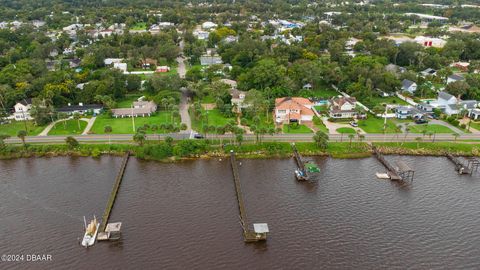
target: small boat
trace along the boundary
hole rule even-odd
[[[390,176],[386,173],[381,173],[377,172],[376,174],[377,178],[382,179],[390,179]]]
[[[98,232],[100,224],[97,220],[95,216],[94,215],[93,221],[92,219],[88,225],[87,226],[85,217],[84,216],[85,233],[82,242],[81,241],[82,246],[87,247],[92,246],[96,243],[95,242]]]
[[[301,170],[297,169],[296,171],[295,169],[295,174],[296,178],[298,181],[302,181],[307,180],[307,177]]]

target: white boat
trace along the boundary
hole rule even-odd
[[[95,242],[98,232],[100,225],[95,216],[94,217],[87,226],[86,221],[84,216],[85,232],[82,242],[81,241],[82,246],[87,247],[92,246],[96,243]]]
[[[377,172],[376,174],[377,178],[382,179],[390,179],[390,176],[386,173],[381,173]]]

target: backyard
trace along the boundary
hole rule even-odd
[[[142,95],[140,94],[129,94],[120,100],[116,102],[116,108],[130,108],[133,104],[133,102],[138,100]]]
[[[385,97],[376,96],[366,99],[360,100],[361,103],[371,109],[377,105],[385,104],[402,105],[408,105],[408,103],[401,99],[395,96]]]
[[[146,23],[144,22],[139,22],[137,23],[131,27],[130,26],[130,30],[146,30]]]
[[[21,121],[12,121],[11,123],[7,124],[0,125],[0,134],[3,134],[8,135],[12,137],[16,137],[19,130],[25,130],[25,122]],[[34,136],[39,134],[45,127],[46,126],[35,126],[34,122],[32,121],[27,121],[27,126],[28,136]]]
[[[54,127],[49,131],[48,135],[76,135],[81,134],[86,127],[88,122],[80,120],[77,124],[77,120],[69,119],[71,120],[68,120],[56,123]],[[79,129],[78,124],[81,124],[80,125],[80,129]]]
[[[106,125],[112,127],[112,134],[131,134],[135,133],[133,129],[132,119],[131,117],[125,118],[115,118],[111,117],[106,114],[102,114],[96,118],[96,120],[91,130],[91,133],[98,134],[105,134],[104,129]],[[149,117],[135,117],[134,119],[136,128],[142,127],[146,124],[150,126],[157,125],[158,129],[155,131],[150,128],[145,131],[149,134],[156,133],[166,133],[165,130],[160,128],[161,125],[172,124],[171,113],[169,112],[162,111],[156,113]],[[179,124],[180,120],[177,118],[173,123]]]

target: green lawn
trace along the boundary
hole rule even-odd
[[[471,127],[475,129],[480,131],[480,122],[473,122],[473,120],[470,124]]]
[[[273,121],[273,118],[271,118],[271,114],[268,115],[269,117],[266,116],[265,113],[261,113],[258,115],[260,119],[258,127],[261,128],[263,127],[268,129],[269,128],[275,128],[275,125]],[[254,125],[253,119],[246,118],[242,118],[246,120],[246,125],[250,127]]]
[[[76,120],[71,119],[62,122],[56,123],[56,125],[52,128],[48,134],[49,135],[77,135],[82,133],[86,127],[88,122],[80,120],[79,122],[80,126],[80,130],[78,127],[78,124]]]
[[[328,114],[328,109],[327,105],[320,105],[318,106],[314,106],[314,109],[320,114]]]
[[[228,123],[236,120],[233,118],[228,118],[223,116],[221,112],[217,109],[212,109],[214,110],[208,110],[208,125],[211,126],[224,126]],[[206,120],[196,119],[195,118],[192,112],[190,112],[190,114],[192,122],[192,129],[196,130],[197,131],[201,131],[202,129],[202,125],[206,125],[207,121]],[[201,110],[203,111],[201,112],[205,114],[205,110]]]
[[[3,125],[0,125],[0,134],[4,134],[8,135],[12,137],[16,137],[19,130],[25,130],[25,122],[21,121],[13,121],[12,119],[12,123]],[[28,135],[30,136],[34,136],[39,134],[45,127],[46,126],[35,126],[33,121],[27,121],[27,127]]]
[[[368,114],[368,118],[363,120],[359,120],[358,123],[359,127],[367,133],[383,133],[384,131],[384,119],[373,117],[375,116],[369,115]],[[386,133],[396,133],[396,127],[395,123],[391,120],[387,118],[387,124]]]
[[[131,134],[136,133],[133,131],[132,118],[112,118],[105,114],[102,114],[96,118],[96,120],[91,130],[92,133],[97,134],[104,134],[104,127],[108,125],[112,127],[112,134]],[[170,112],[160,111],[162,112],[157,112],[153,115],[149,117],[135,117],[135,127],[137,128],[147,124],[151,126],[155,124],[160,128],[156,131],[149,129],[145,132],[149,134],[156,133],[165,133],[165,130],[161,130],[160,127],[161,124],[171,124],[171,116]],[[180,119],[175,119],[175,123],[178,124],[180,123]]]
[[[139,22],[137,23],[131,27],[130,26],[130,30],[146,30],[146,23],[144,22]]]
[[[347,127],[344,127],[336,129],[337,132],[345,134],[356,134],[356,130],[352,128]]]
[[[294,134],[305,133],[313,133],[313,131],[311,129],[304,125],[295,125],[297,126],[289,125],[283,125],[283,132],[286,133]]]
[[[324,124],[322,120],[316,116],[314,116],[313,121],[314,124],[316,128],[321,131],[328,134],[329,132],[329,131],[325,125]]]
[[[409,126],[410,130],[409,132],[412,133],[423,133],[423,132],[426,128],[427,132],[442,133],[451,133],[449,134],[455,133],[449,128],[441,125],[435,124],[413,124]]]
[[[339,94],[338,92],[332,89],[327,88],[323,88],[323,89],[312,90],[312,92],[311,96],[314,97],[323,99],[327,99],[336,96],[340,95]]]
[[[208,96],[204,96],[201,100],[202,105],[203,104],[210,103],[215,103],[215,98],[213,96],[207,95]]]

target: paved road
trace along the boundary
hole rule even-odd
[[[392,142],[415,141],[420,137],[424,142],[453,141],[456,139],[450,134],[437,134],[434,136],[430,137],[419,134],[393,134],[365,134],[364,142]],[[296,142],[311,142],[313,134],[276,134],[272,136],[268,135],[263,136],[263,141]],[[29,136],[25,139],[27,143],[64,143],[67,136]],[[167,135],[178,140],[191,138],[191,132],[184,131],[184,132],[172,134],[150,134],[146,136],[148,140],[155,140],[164,139]],[[107,142],[109,139],[109,135],[96,135],[84,135],[72,136],[80,142]],[[111,141],[124,142],[131,142],[133,135],[131,134],[111,134]],[[478,140],[480,143],[480,134],[463,134],[456,140],[460,141],[465,140],[471,141]],[[329,137],[332,142],[348,141],[348,138],[339,134],[330,134]],[[4,141],[7,143],[21,143],[21,139],[13,137]],[[251,141],[255,140],[255,135],[247,134],[244,137],[244,141]],[[209,137],[229,139],[231,135],[223,135],[221,136],[209,136]],[[353,140],[357,142],[357,137]]]
[[[179,89],[182,91],[182,95],[179,107],[179,111],[181,118],[182,123],[186,124],[188,133],[191,133],[191,119],[188,111],[189,107],[189,103],[188,90],[185,88],[181,88],[183,89]],[[180,78],[185,78],[186,70],[185,64],[183,56],[180,56],[176,58],[178,65],[177,71],[179,75]],[[183,52],[184,43],[182,39],[180,42],[180,48]]]

